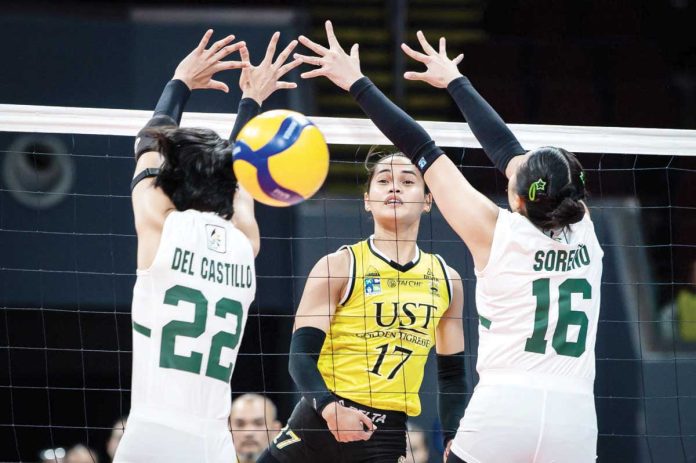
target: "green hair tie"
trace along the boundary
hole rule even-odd
[[[580,179],[584,187],[585,183],[585,175],[584,171],[581,171],[580,174]]]
[[[544,192],[546,187],[546,182],[541,178],[539,178],[539,179],[531,184],[528,191],[528,197],[530,201],[535,201],[536,199],[536,195],[537,191],[540,191]]]

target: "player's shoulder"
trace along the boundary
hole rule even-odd
[[[445,264],[446,266],[448,276],[451,281],[457,280],[461,281],[461,276],[457,270],[450,266]]]
[[[333,276],[346,275],[351,266],[352,258],[352,252],[349,248],[344,246],[335,251],[320,258],[315,265],[312,271],[313,276],[324,276],[328,277]]]
[[[439,254],[435,253],[422,253],[429,257],[428,258],[427,261],[431,262],[438,267],[442,269],[445,274],[450,276],[456,274],[457,278],[460,275],[450,266],[448,264],[443,256]]]

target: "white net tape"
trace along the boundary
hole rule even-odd
[[[696,155],[696,130],[543,125],[508,124],[525,149],[533,149],[544,145],[561,146],[573,152],[588,153],[620,153],[667,155]],[[18,105],[0,104],[0,131],[134,136],[151,117],[153,111],[113,109]],[[323,133],[329,144],[346,144],[387,145],[391,144],[368,119],[323,117],[309,117]],[[479,144],[465,123],[421,121],[422,125],[439,146],[477,148]],[[184,115],[181,126],[212,128],[222,136],[227,136],[234,122],[236,114],[212,113],[188,113]]]

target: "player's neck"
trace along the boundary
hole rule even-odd
[[[393,261],[403,266],[414,259],[416,255],[418,227],[416,223],[416,227],[401,228],[392,230],[376,227],[373,237],[373,245],[383,254]]]

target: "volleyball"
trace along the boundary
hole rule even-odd
[[[238,181],[257,201],[270,206],[284,207],[296,204],[312,196],[322,185],[328,173],[329,161],[328,147],[321,132],[308,118],[297,112],[286,110],[272,110],[260,114],[247,123],[239,134],[233,149],[234,162],[233,168]]]

